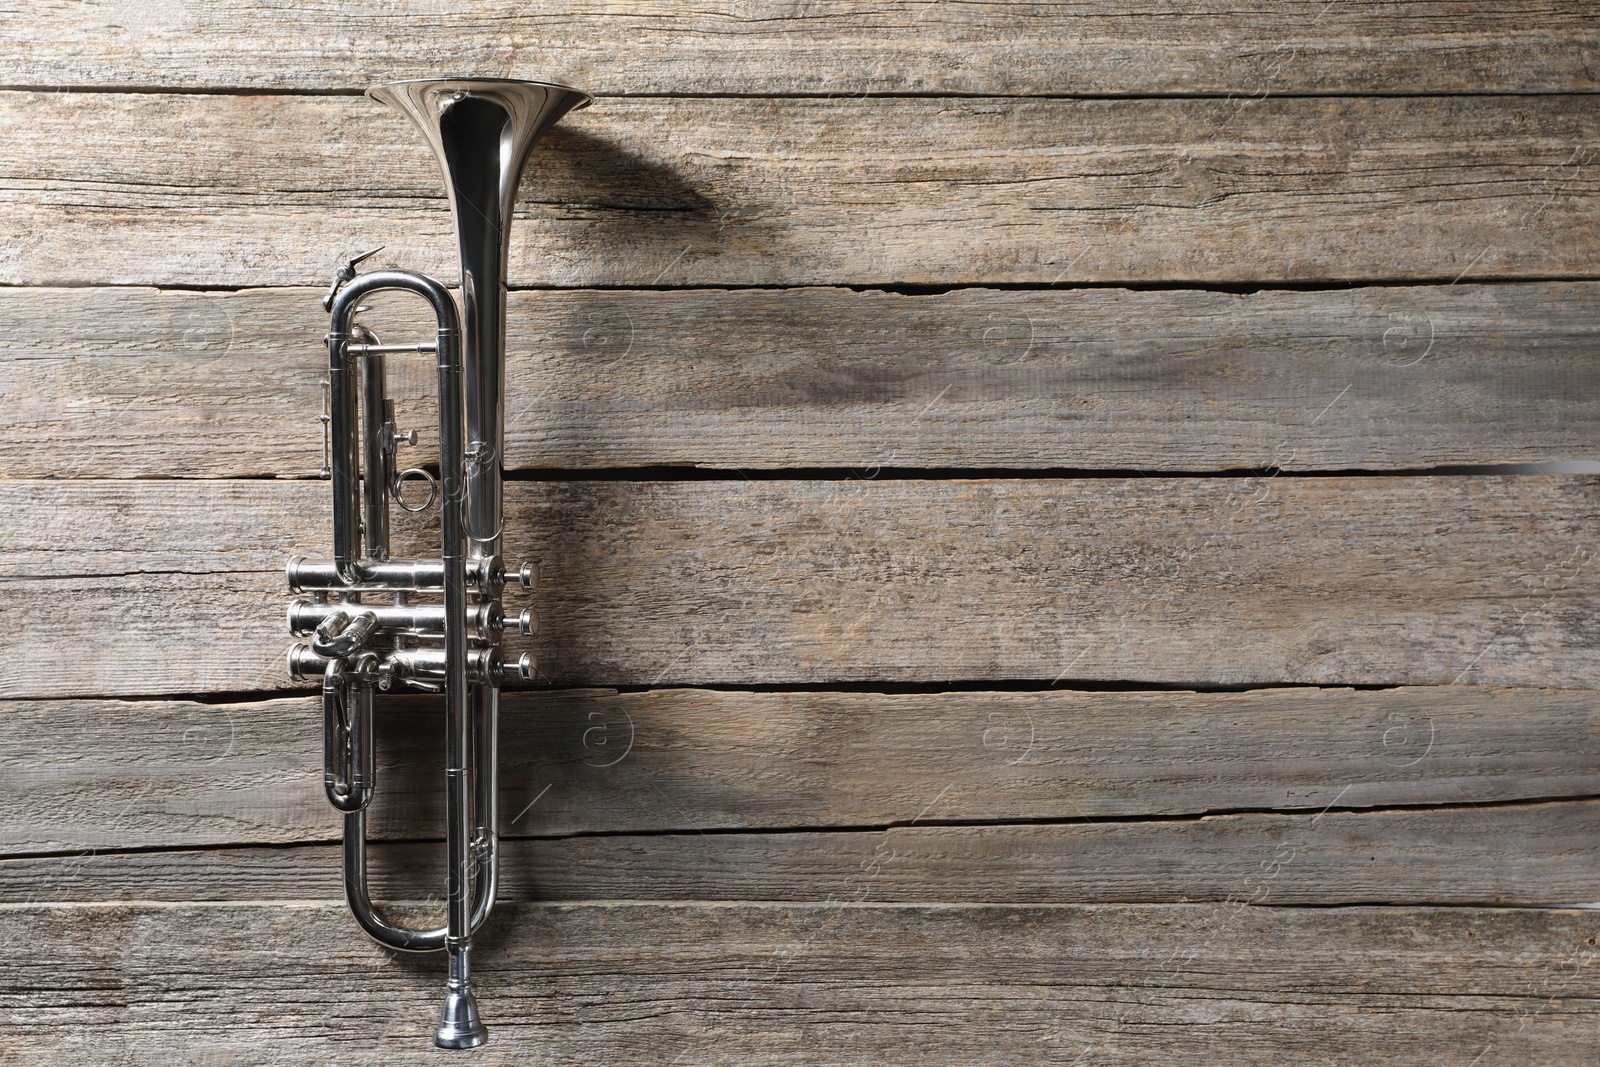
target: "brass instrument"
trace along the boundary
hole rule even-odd
[[[538,139],[567,112],[591,103],[585,93],[555,84],[489,79],[410,80],[371,88],[367,95],[407,114],[423,132],[442,169],[458,237],[462,271],[460,312],[444,284],[420,274],[395,270],[356,273],[367,252],[340,268],[323,306],[329,313],[325,473],[333,488],[333,549],[331,562],[289,561],[290,592],[311,594],[288,609],[291,632],[310,639],[289,648],[290,675],[323,683],[325,792],[344,817],[343,865],[347,900],[359,924],[380,943],[396,950],[449,952],[448,984],[437,1046],[470,1049],[487,1040],[470,983],[470,938],[495,904],[497,860],[497,742],[499,685],[509,676],[532,677],[532,659],[525,655],[513,671],[500,661],[504,568],[501,559],[505,283],[508,229],[524,160]],[[374,793],[374,691],[398,687],[444,693],[448,892],[446,925],[435,929],[410,929],[383,918],[369,899],[366,859],[366,809]],[[403,352],[437,355],[440,473],[437,480],[420,468],[401,470],[396,449],[416,436],[399,432],[385,382],[385,356]],[[416,344],[386,345],[356,319],[363,298],[382,290],[410,291],[427,301],[437,320],[436,338]],[[390,501],[409,511],[440,507],[440,558],[408,561],[390,559]],[[420,504],[402,495],[408,481],[428,489]],[[521,585],[533,587],[533,565],[522,565]],[[522,629],[531,631],[531,612],[522,613]]]

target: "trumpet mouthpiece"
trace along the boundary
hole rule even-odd
[[[478,1047],[487,1041],[487,1031],[479,1016],[474,994],[468,989],[459,991],[451,990],[446,994],[441,1025],[435,1037],[436,1046],[447,1049],[464,1049]]]

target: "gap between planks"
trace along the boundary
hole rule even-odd
[[[514,482],[506,485],[507,560],[539,560],[542,585],[530,597],[541,625],[536,637],[507,636],[507,653],[536,652],[544,682],[570,686],[846,682],[937,683],[1023,678],[1216,687],[1282,684],[1592,685],[1600,676],[1592,619],[1599,576],[1590,547],[1600,478],[1504,477],[840,481]],[[0,618],[15,619],[16,647],[0,673],[12,696],[283,688],[283,560],[297,549],[314,557],[325,553],[325,486],[301,481],[77,480],[0,482],[0,499],[34,519],[16,532],[7,560],[12,573]],[[182,610],[206,654],[150,660],[146,651],[171,641],[171,620],[140,610],[152,601]],[[437,536],[396,519],[394,552],[427,556]],[[66,598],[76,603],[49,634],[27,625]],[[99,655],[59,662],[52,650],[80,638]],[[217,589],[197,590],[196,569],[229,576]],[[185,544],[226,545],[197,557]]]
[[[1589,356],[1600,336],[1600,282],[1227,293],[971,289],[917,296],[841,289],[517,292],[508,313],[506,462],[515,477],[773,477],[1027,474],[1048,477],[1159,472],[1164,475],[1338,471],[1426,472],[1591,458],[1600,417],[1583,398],[1600,391],[1600,371]],[[312,477],[321,465],[320,289],[258,289],[225,294],[100,288],[0,290],[0,311],[14,326],[0,353],[0,381],[16,398],[13,430],[0,445],[0,471],[11,477]],[[400,417],[422,433],[415,457],[432,455],[436,399],[422,364],[392,359],[389,377]],[[408,304],[378,300],[375,321],[402,338],[426,326]]]
[[[752,830],[764,827],[876,827],[936,820],[980,823],[1194,816],[1222,811],[1301,812],[1517,802],[1533,798],[1600,794],[1600,772],[1588,756],[1600,743],[1593,694],[1579,690],[1506,690],[1463,686],[1375,690],[1298,689],[1206,694],[1171,692],[754,693],[698,690],[515,692],[505,695],[500,763],[505,833],[552,836],[592,832]],[[335,832],[321,787],[318,698],[304,696],[232,705],[166,700],[41,700],[0,704],[0,823],[9,852],[324,840]],[[370,825],[375,837],[418,839],[438,833],[438,702],[414,697],[385,703],[377,754],[384,799]],[[59,730],[62,719],[84,724],[68,738]]]
[[[1593,276],[1592,168],[1586,167],[1591,95],[1482,98],[1265,98],[1242,110],[1226,100],[830,99],[618,100],[572,117],[554,130],[510,238],[512,284],[731,284],[1115,281],[1299,282],[1381,276],[1453,279],[1473,270],[1495,277]],[[23,282],[316,283],[310,269],[331,248],[387,246],[376,267],[399,262],[441,276],[458,270],[436,170],[403,119],[348,97],[8,94],[0,102],[0,124],[21,160],[0,226],[14,251],[0,262],[0,279]],[[352,129],[386,162],[382,186],[344,165]],[[94,181],[74,180],[92,156]]]
[[[1180,823],[1008,824],[979,826],[911,825],[878,832],[816,831],[503,839],[499,891],[506,901],[711,900],[1046,903],[1159,903],[1232,902],[1322,905],[1560,906],[1600,901],[1600,875],[1591,859],[1600,847],[1596,802],[1443,810],[1272,816],[1216,816]],[[305,845],[285,848],[203,849],[88,853],[0,860],[0,898],[16,901],[159,899],[197,901],[268,898],[343,899],[338,845]],[[372,842],[369,846],[374,896],[385,901],[429,901],[445,883],[442,845],[437,842]]]

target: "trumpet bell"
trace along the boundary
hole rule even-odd
[[[504,295],[509,225],[524,163],[533,145],[563,116],[593,102],[589,94],[560,84],[484,78],[412,79],[371,87],[366,95],[408,115],[432,148],[442,172],[456,230],[461,267],[462,336],[469,460],[488,476],[476,480],[466,499],[466,518],[474,558],[494,557],[501,549],[501,490],[499,473],[503,454]]]
[[[484,221],[509,219],[524,161],[529,151],[549,128],[571,111],[587,107],[593,98],[579,90],[553,83],[482,78],[412,79],[369,87],[365,95],[407,115],[421,131],[439,162],[458,229],[463,220],[476,229]],[[498,152],[485,154],[482,146],[498,144]]]

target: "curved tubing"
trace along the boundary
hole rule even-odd
[[[360,582],[358,541],[361,529],[361,481],[358,451],[362,439],[357,432],[358,390],[356,367],[347,350],[351,337],[351,320],[361,300],[377,291],[394,290],[413,292],[427,300],[439,324],[441,343],[441,367],[445,359],[444,334],[448,326],[451,363],[456,367],[455,382],[460,390],[459,320],[453,299],[442,284],[423,275],[397,270],[382,270],[358,276],[339,291],[331,304],[331,327],[328,335],[330,400],[331,474],[333,497],[333,554],[336,571],[351,586]],[[450,414],[453,431],[462,434],[460,405],[448,406],[440,395],[441,463],[445,462],[445,424]]]
[[[412,929],[390,922],[378,912],[370,897],[367,873],[365,811],[354,811],[345,814],[343,856],[346,900],[358,923],[369,936],[385,946],[399,951],[420,952],[438,951],[447,948],[448,925],[425,930]],[[491,911],[493,904],[490,885],[481,881],[474,881],[469,929],[475,933]]]
[[[372,731],[373,694],[370,679],[359,672],[354,683],[345,677],[342,660],[330,659],[325,669],[323,690],[325,758],[324,780],[326,796],[335,809],[346,813],[364,810],[370,802],[375,785]],[[348,736],[348,752],[340,741]]]
[[[463,953],[472,929],[488,914],[493,902],[494,878],[474,877],[473,844],[475,825],[483,813],[474,811],[471,703],[472,691],[467,681],[466,548],[463,484],[451,484],[448,472],[440,500],[445,628],[446,774],[447,789],[448,911],[446,927],[430,930],[407,929],[387,921],[373,907],[367,881],[365,812],[336,805],[346,812],[344,858],[347,901],[361,926],[379,942],[408,952],[449,948]],[[360,276],[338,292],[332,304],[329,342],[334,441],[335,565],[341,575],[355,581],[360,504],[355,431],[356,383],[353,363],[347,352],[354,312],[362,299],[380,290],[412,291],[427,300],[437,319],[439,435],[441,472],[466,471],[463,376],[457,306],[441,282],[405,271],[379,271]],[[478,778],[493,776],[480,761]],[[369,549],[386,552],[387,545],[371,545]],[[382,480],[378,473],[370,470],[367,477]]]

